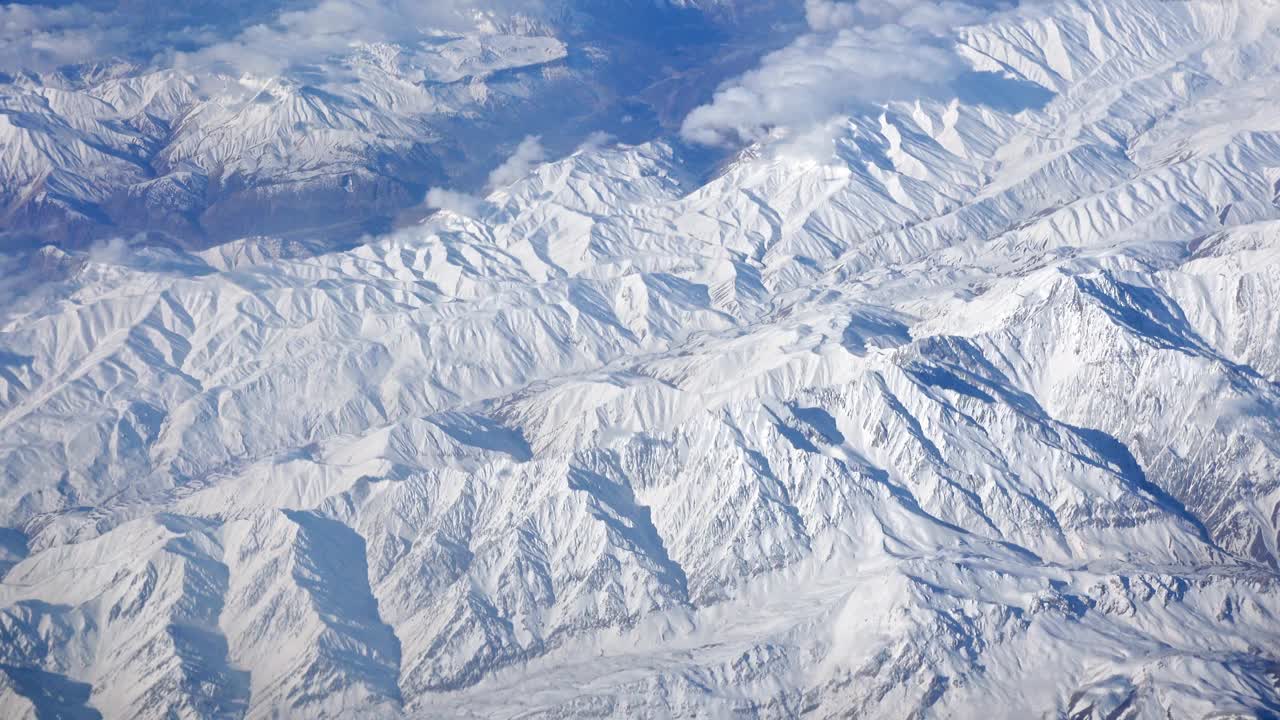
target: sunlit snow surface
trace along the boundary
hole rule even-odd
[[[0,706],[3,717],[943,717],[1275,717],[1280,698],[1280,8],[1264,0],[1039,2],[960,31],[964,96],[896,100],[831,124],[835,155],[814,154],[781,136],[761,141],[708,175],[695,170],[681,142],[588,146],[488,195],[471,218],[447,211],[348,251],[316,254],[292,241],[248,239],[198,252],[106,245],[85,256],[49,247],[4,268],[0,370],[0,526]]]

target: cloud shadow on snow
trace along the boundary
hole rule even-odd
[[[89,684],[75,681],[63,675],[30,668],[25,668],[8,665],[0,665],[0,673],[6,677],[16,692],[31,702],[38,720],[101,720],[102,714],[88,704],[92,690]]]
[[[964,103],[982,105],[995,110],[1013,114],[1025,110],[1041,110],[1055,97],[1056,93],[1038,84],[1026,80],[1010,77],[997,73],[981,71],[970,71],[962,73],[955,78],[953,85],[957,98]]]

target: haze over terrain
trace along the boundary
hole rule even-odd
[[[1280,716],[1280,3],[1275,0],[666,0],[306,0],[266,3],[93,1],[0,5],[0,716],[18,718],[472,717],[1269,718]]]

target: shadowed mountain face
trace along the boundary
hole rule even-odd
[[[10,77],[1,98],[11,216],[31,223],[5,240],[42,246],[0,256],[0,718],[593,718],[654,717],[1066,718],[1275,717],[1280,701],[1280,6],[1259,1],[1058,0],[1007,7],[986,3],[587,3],[527,5],[409,43],[372,4],[341,52],[295,39],[285,68],[269,45],[301,27],[341,27],[348,0],[262,26],[227,19],[203,57],[257,69],[202,76],[165,66],[102,65]],[[145,240],[92,240],[126,227],[151,232]]]

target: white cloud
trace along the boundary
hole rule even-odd
[[[594,131],[587,136],[578,146],[577,151],[590,152],[598,150],[614,142],[615,138],[609,133],[602,131]]]
[[[857,22],[859,15],[857,5],[852,2],[843,2],[835,0],[805,0],[805,16],[809,26],[812,30],[821,32],[851,26]]]
[[[461,215],[472,217],[478,216],[483,208],[484,203],[483,199],[471,194],[440,188],[431,188],[426,195],[426,203],[429,208],[448,211]]]
[[[98,58],[124,39],[124,33],[105,20],[106,16],[79,5],[56,7],[9,4],[0,6],[0,70],[13,70],[23,68],[46,70],[63,65],[81,63]]]
[[[460,29],[465,23],[464,6],[471,4],[457,0],[450,2],[414,3],[397,0],[321,0],[309,8],[281,12],[270,21],[249,26],[236,36],[189,53],[178,53],[177,64],[184,67],[219,65],[264,75],[277,74],[296,64],[320,61],[329,56],[344,52],[357,43],[403,39],[431,31]]]
[[[539,164],[546,160],[546,152],[538,136],[526,136],[509,157],[489,174],[486,191],[492,191],[511,184],[526,176]],[[450,211],[471,217],[479,216],[485,205],[484,199],[472,194],[441,188],[432,188],[427,192],[426,203],[430,208]],[[604,138],[593,135],[588,140],[603,142]]]
[[[131,255],[130,243],[122,237],[115,236],[108,239],[96,241],[87,248],[86,253],[89,260],[95,263],[109,265],[125,265]]]
[[[871,28],[892,25],[936,35],[943,34],[954,28],[979,21],[993,13],[1008,8],[1008,3],[1001,0],[805,0],[805,16],[812,31],[821,32],[854,27]]]
[[[270,22],[254,25],[227,41],[216,43],[195,52],[179,55],[179,64],[186,66],[217,64],[260,74],[279,74],[294,65],[319,62],[333,55],[342,54],[358,43],[411,42],[435,33],[462,32],[479,28],[492,28],[497,21],[516,14],[535,15],[543,8],[541,0],[350,0],[320,0],[314,6],[282,12]]]
[[[841,30],[833,36],[808,35],[765,58],[761,66],[719,90],[710,103],[695,109],[684,121],[681,132],[686,139],[703,144],[720,144],[757,141],[778,127],[801,129],[821,123],[848,108],[854,101],[875,102],[922,91],[925,87],[947,81],[959,71],[955,56],[944,47],[897,27],[888,26],[870,30],[855,28]]]
[[[489,189],[495,189],[508,185],[525,176],[537,165],[546,160],[546,153],[539,136],[527,136],[518,146],[509,158],[490,173],[488,180]]]
[[[689,113],[680,130],[684,139],[701,144],[718,145],[757,141],[780,129],[797,136],[807,136],[860,103],[874,103],[937,91],[967,68],[952,50],[949,35],[955,28],[975,22],[1006,6],[995,2],[904,0],[805,0],[805,11],[810,30],[786,47],[765,57],[757,68],[722,86],[708,103]]]
[[[316,0],[266,0],[262,3],[229,3],[223,8],[208,2],[174,2],[170,0],[137,0],[113,10],[94,10],[78,3],[54,7],[17,4],[0,5],[0,70],[28,69],[47,70],[60,65],[84,63],[118,57],[196,69],[210,65],[262,74],[276,74],[296,65],[317,62],[349,48],[353,43],[414,40],[433,32],[458,32],[494,23],[515,13],[536,14],[542,8],[542,0]]]

